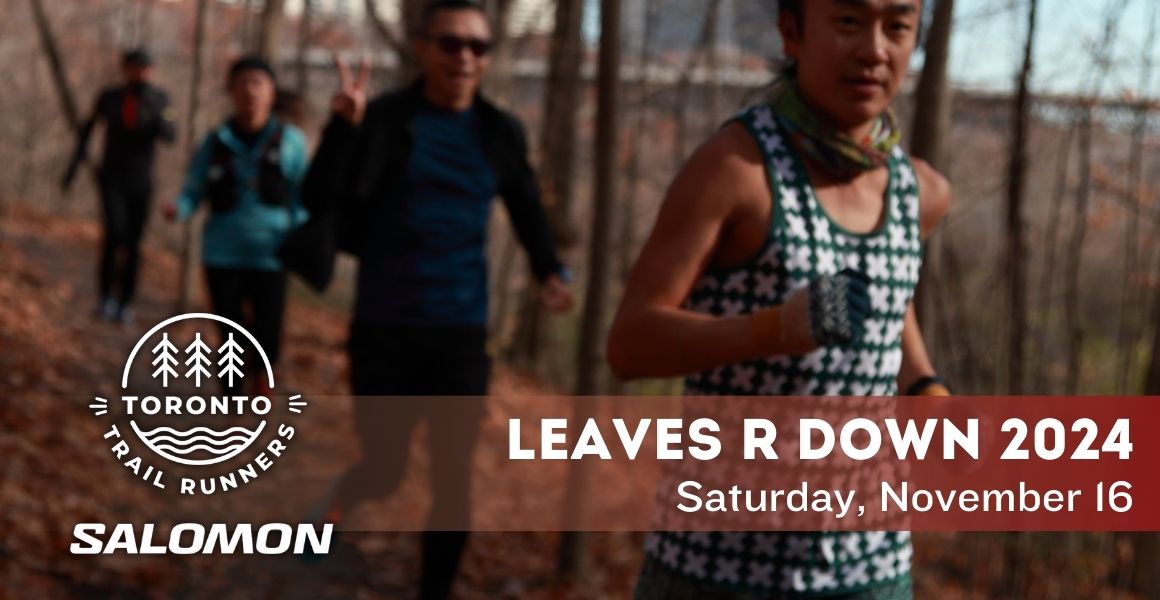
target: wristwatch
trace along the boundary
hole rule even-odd
[[[906,388],[906,396],[948,396],[952,395],[951,390],[945,379],[937,375],[923,376]]]

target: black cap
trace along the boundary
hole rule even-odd
[[[150,56],[144,48],[137,48],[124,52],[122,60],[123,66],[133,66],[146,67],[151,66],[152,60]]]
[[[265,72],[270,78],[276,82],[276,78],[273,69],[269,63],[258,55],[246,55],[236,60],[230,67],[227,78],[227,85],[231,84],[241,72],[255,70]]]

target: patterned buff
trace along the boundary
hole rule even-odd
[[[885,166],[892,150],[898,145],[901,137],[893,112],[889,109],[879,117],[867,138],[859,142],[826,127],[804,100],[796,83],[791,80],[778,85],[770,96],[769,102],[780,124],[796,143],[797,147],[839,179],[848,180],[866,171]]]

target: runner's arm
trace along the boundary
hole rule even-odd
[[[917,159],[913,160],[920,187],[920,221],[922,240],[926,241],[948,211],[952,197],[951,188],[947,179],[924,161]],[[898,379],[899,390],[903,391],[923,377],[931,376],[936,373],[928,353],[917,318],[913,302],[908,308],[904,322],[901,344],[903,354]]]
[[[290,202],[292,209],[293,220],[292,227],[300,225],[309,218],[309,213],[302,205],[302,184],[309,166],[306,141],[304,134],[298,128],[287,126],[284,144],[285,173],[292,184]]]
[[[618,378],[669,377],[705,371],[722,365],[764,356],[799,353],[810,349],[808,344],[777,331],[780,307],[734,317],[718,317],[687,310],[681,306],[700,276],[709,266],[723,235],[732,227],[746,201],[769,202],[769,191],[760,151],[740,124],[728,125],[699,149],[677,176],[665,198],[653,230],[632,271],[607,343],[607,359]]]
[[[564,265],[558,256],[552,231],[541,200],[539,187],[527,157],[528,152],[525,133],[519,122],[512,117],[510,125],[516,145],[512,150],[517,161],[516,172],[510,175],[500,192],[513,227],[528,256],[536,279],[541,282],[562,272]]]
[[[80,124],[77,130],[77,141],[75,149],[62,181],[62,186],[66,189],[70,187],[80,166],[87,159],[87,146],[92,133],[98,121],[102,119],[102,107],[105,101],[106,92],[102,92],[98,97],[88,118]]]
[[[191,217],[199,206],[204,194],[204,189],[211,165],[215,133],[211,132],[204,141],[192,158],[180,194],[176,203],[176,219],[185,220]]]
[[[917,318],[913,302],[908,308],[905,316],[901,339],[902,359],[898,377],[898,388],[900,393],[904,393],[908,387],[924,377],[935,375],[936,371],[929,357]]]
[[[159,110],[156,125],[156,137],[168,144],[175,143],[177,136],[176,117],[176,113],[170,103],[168,95],[164,92],[159,90],[158,95]]]

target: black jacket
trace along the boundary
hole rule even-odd
[[[145,182],[150,180],[157,140],[172,143],[176,137],[174,117],[166,91],[149,84],[145,84],[133,92],[126,85],[108,88],[99,93],[90,117],[82,124],[78,132],[77,144],[66,178],[70,180],[85,157],[87,145],[97,121],[104,121],[106,126],[105,146],[101,164],[101,173],[123,179]],[[125,123],[122,110],[126,95],[131,93],[137,95],[138,103],[136,122],[131,124]]]
[[[393,235],[401,223],[409,184],[406,171],[413,140],[411,126],[422,100],[421,81],[408,88],[379,97],[368,104],[363,123],[357,128],[341,118],[332,118],[328,124],[303,185],[302,196],[304,204],[312,214],[333,214],[337,223],[337,244],[339,249],[358,256],[368,235]],[[477,111],[483,149],[497,177],[498,187],[518,237],[528,253],[535,276],[541,281],[562,270],[545,212],[541,204],[538,185],[527,158],[528,148],[523,127],[515,116],[501,110],[478,95],[473,108]],[[390,203],[385,208],[377,203]]]

